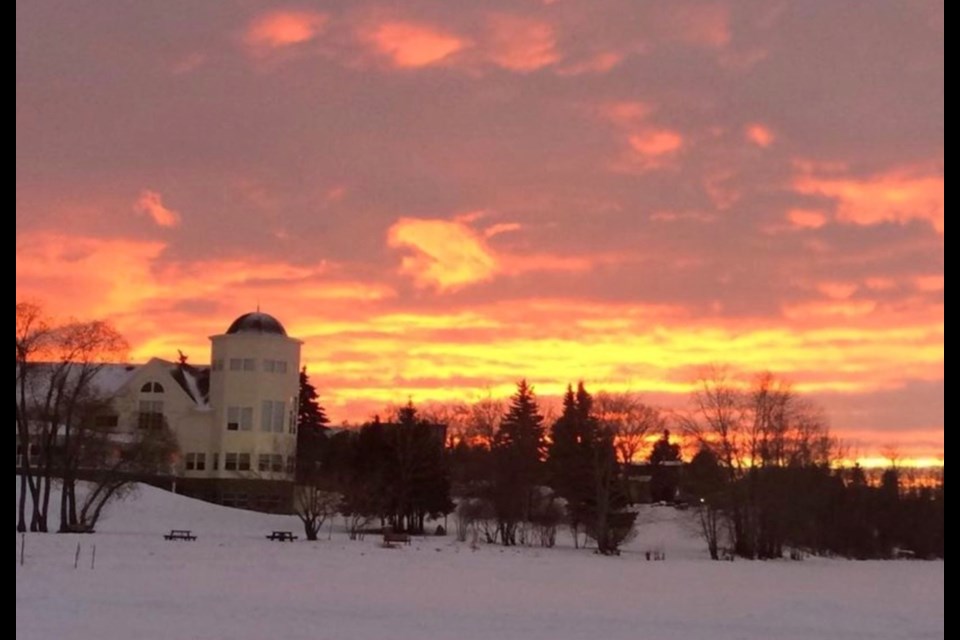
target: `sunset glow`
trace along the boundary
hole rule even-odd
[[[40,1],[17,6],[17,299],[39,301],[52,316],[110,320],[130,343],[132,362],[186,353],[196,365],[209,359],[209,336],[221,333],[235,317],[260,305],[304,343],[304,360],[333,422],[363,420],[390,403],[470,400],[510,394],[517,379],[527,377],[549,406],[569,383],[583,379],[591,390],[632,390],[669,410],[682,410],[699,369],[720,362],[744,373],[772,369],[824,406],[834,432],[849,444],[848,458],[875,464],[893,447],[904,460],[942,465],[944,441],[944,237],[943,6],[932,2],[878,2],[859,8],[819,1],[818,9],[727,1],[589,2],[328,4],[319,12],[302,3],[158,5],[148,28],[136,6],[69,6]]]

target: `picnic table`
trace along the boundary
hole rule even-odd
[[[411,539],[409,535],[405,533],[397,533],[385,528],[383,532],[383,547],[391,547],[396,543],[411,544]]]
[[[281,541],[293,541],[297,539],[297,536],[290,531],[274,531],[265,537],[270,540]]]
[[[192,534],[192,530],[184,530],[172,529],[169,533],[164,535],[164,539],[169,540],[182,540],[191,541],[197,539],[196,535]]]

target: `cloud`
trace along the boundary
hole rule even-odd
[[[802,229],[817,229],[825,225],[827,221],[827,215],[821,211],[808,209],[799,209],[795,208],[788,211],[786,215],[787,219],[794,227]]]
[[[745,134],[748,140],[759,147],[766,148],[770,146],[775,140],[775,136],[771,129],[764,125],[757,123],[752,123],[746,129]]]
[[[557,70],[558,75],[565,76],[574,76],[591,73],[607,73],[619,65],[624,59],[624,54],[613,51],[597,53],[584,59],[565,65]]]
[[[137,213],[149,216],[158,226],[168,228],[179,226],[181,219],[180,214],[176,211],[168,208],[163,204],[161,194],[157,192],[148,189],[142,191],[138,199],[134,204],[134,209]]]
[[[490,238],[500,234],[509,232],[516,231],[522,228],[522,224],[510,222],[512,223],[496,223],[485,229],[483,232],[485,238]]]
[[[639,101],[618,101],[602,104],[598,109],[600,116],[617,126],[626,129],[631,129],[641,125],[644,121],[654,110],[653,106],[645,102]]]
[[[244,35],[244,43],[253,50],[280,49],[308,42],[312,40],[320,34],[328,23],[329,17],[325,14],[311,11],[280,10],[267,13],[257,17],[247,26]]]
[[[628,139],[631,148],[643,157],[653,159],[679,151],[683,145],[683,136],[675,131],[667,129],[653,129],[630,135]]]
[[[932,274],[915,277],[914,281],[915,285],[918,290],[926,292],[935,292],[944,290],[944,274]]]
[[[520,252],[496,251],[487,243],[487,239],[521,229],[521,225],[514,223],[495,223],[481,231],[474,230],[469,224],[483,217],[475,212],[458,216],[451,220],[411,218],[401,218],[390,227],[387,236],[387,246],[409,252],[401,259],[400,274],[413,278],[417,287],[434,289],[441,293],[455,291],[468,286],[492,280],[499,276],[514,276],[530,272],[582,272],[590,270],[597,262],[617,262],[617,256],[556,255],[540,252]]]
[[[669,38],[690,45],[718,49],[726,47],[732,40],[730,21],[731,21],[730,10],[726,3],[714,2],[706,3],[666,3],[658,6],[657,21],[660,27]]]
[[[828,281],[817,284],[817,289],[826,296],[833,299],[842,300],[850,298],[858,289],[857,283],[845,282]]]
[[[496,258],[485,242],[482,236],[461,222],[435,219],[401,218],[389,228],[387,238],[388,246],[411,251],[412,255],[403,256],[400,272],[413,278],[419,287],[432,287],[442,292],[455,290],[471,284],[492,279],[497,272],[498,267]]]
[[[944,177],[939,175],[919,174],[907,171],[897,171],[884,174],[865,177],[822,175],[814,173],[804,173],[794,178],[793,185],[800,194],[824,196],[836,201],[836,217],[838,221],[860,225],[874,225],[884,223],[896,223],[903,224],[916,220],[927,222],[940,234],[944,234]]]
[[[362,38],[372,45],[377,53],[389,59],[392,65],[399,68],[416,68],[434,65],[444,62],[451,56],[469,46],[469,42],[465,39],[441,28],[429,24],[409,21],[387,21],[379,24],[363,32]]]
[[[557,49],[557,37],[554,27],[549,23],[532,18],[510,14],[493,14],[488,20],[487,55],[492,62],[506,69],[522,73],[531,72],[559,61],[562,57]]]

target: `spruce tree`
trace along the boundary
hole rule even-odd
[[[497,516],[500,539],[504,545],[517,544],[517,525],[522,521],[529,520],[532,505],[541,475],[541,461],[545,452],[545,435],[543,422],[532,386],[522,379],[517,385],[517,390],[493,440],[491,450],[494,466],[494,475],[491,491],[491,499]]]

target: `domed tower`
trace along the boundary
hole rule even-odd
[[[282,324],[273,316],[257,311],[242,315],[234,320],[224,334],[212,336],[210,400],[214,415],[214,430],[219,436],[219,457],[214,463],[215,476],[224,479],[238,478],[292,482],[296,447],[296,421],[298,397],[301,341],[288,336]]]

